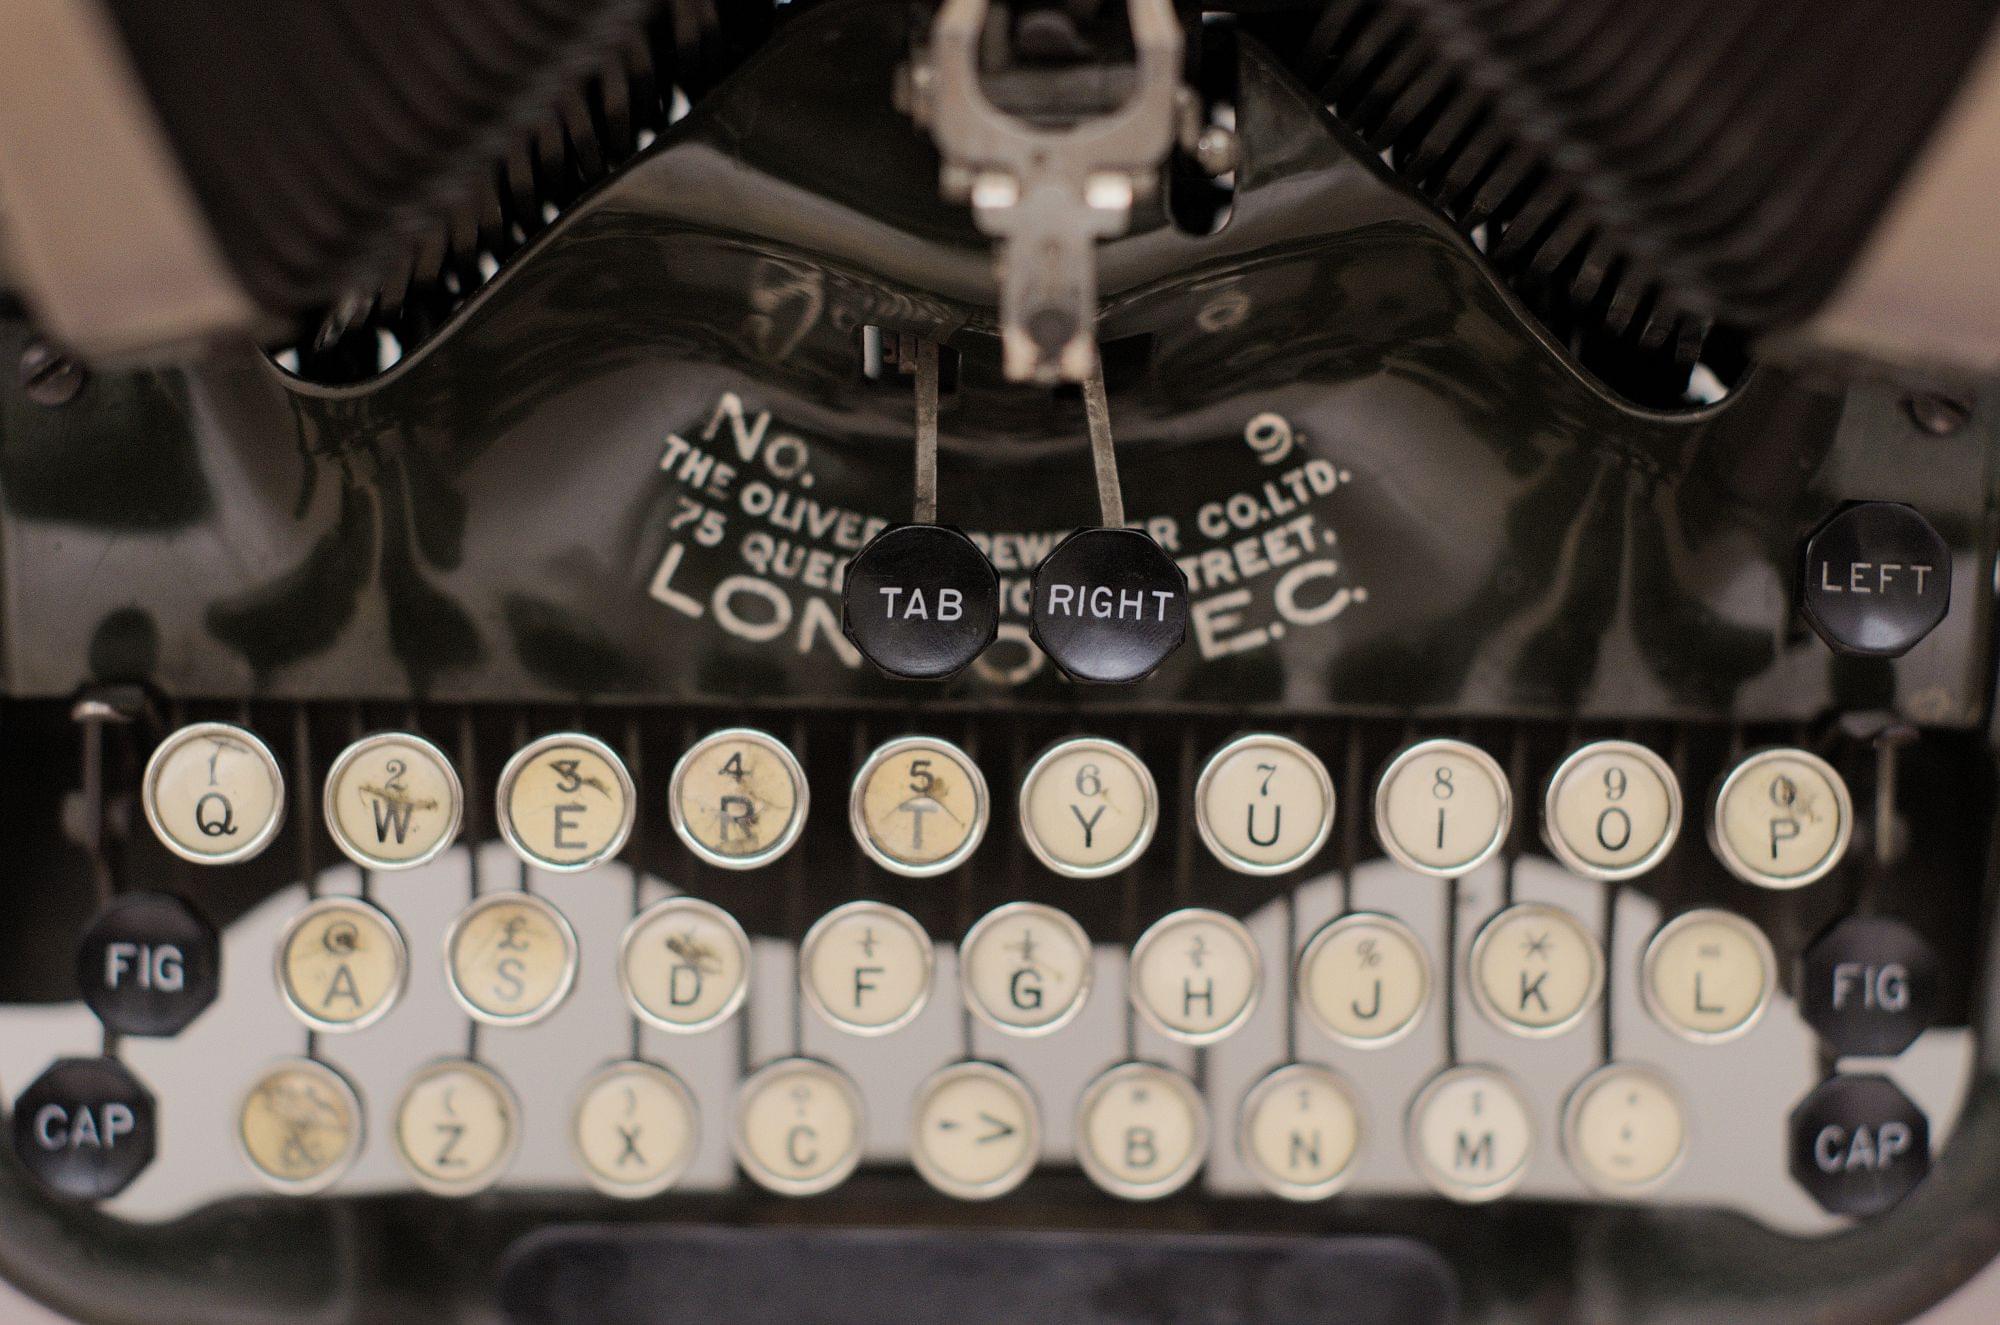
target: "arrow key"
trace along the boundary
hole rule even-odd
[[[914,1119],[911,1152],[917,1171],[938,1190],[961,1199],[982,1200],[999,1196],[1017,1187],[1034,1167],[1040,1148],[1037,1104],[1028,1087],[1015,1075],[991,1064],[967,1061],[947,1066],[929,1079],[921,1089]]]

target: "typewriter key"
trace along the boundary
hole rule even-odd
[[[574,1113],[572,1140],[587,1179],[602,1193],[623,1199],[638,1199],[667,1190],[681,1177],[693,1157],[698,1135],[698,1111],[694,1099],[676,1076],[662,1067],[641,1061],[624,1061],[603,1068],[584,1085]]]
[[[511,1161],[519,1143],[519,1107],[511,1090],[490,1069],[469,1060],[446,1060],[427,1066],[412,1080],[398,1103],[393,1136],[398,1157],[419,1187],[438,1196],[465,1196],[481,1191],[496,1181]]]
[[[874,861],[895,873],[918,878],[943,874],[968,859],[983,837],[990,812],[988,788],[980,769],[962,749],[939,738],[915,736],[892,740],[873,752],[858,771],[850,797],[850,826],[859,845]]]
[[[937,523],[939,348],[935,341],[918,342],[916,372],[916,497],[913,523],[885,529],[851,558],[843,580],[843,629],[859,651],[884,673],[907,680],[946,679],[973,662],[996,638],[999,613],[999,576],[986,556],[963,532]]]
[[[278,834],[285,816],[284,777],[274,756],[261,740],[243,728],[221,723],[200,723],[178,729],[157,748],[145,769],[142,800],[146,817],[158,838],[175,855],[198,864],[220,865],[245,861],[261,853]]]
[[[516,753],[505,766],[497,790],[497,820],[505,840],[529,865],[556,872],[582,871],[617,856],[630,834],[636,817],[636,792],[622,760],[600,740],[576,733],[561,733],[542,737]]]
[[[1352,1093],[1343,1080],[1327,1068],[1295,1062],[1279,1068],[1260,1080],[1252,1089],[1239,1112],[1239,1151],[1242,1159],[1268,1190],[1291,1201],[1319,1200],[1334,1193],[1344,1184],[1360,1140],[1360,1117]]]
[[[730,869],[753,869],[773,862],[791,848],[802,831],[809,803],[808,786],[803,769],[787,747],[767,733],[739,727],[713,733],[688,750],[677,763],[670,778],[668,800],[673,827],[686,845],[708,863]]]
[[[1776,958],[1769,942],[1755,923],[1725,910],[1701,909],[1683,913],[1667,923],[1649,942],[1642,964],[1641,992],[1646,1006],[1657,1021],[1676,1034],[1696,1042],[1722,1042],[1748,1031],[1764,1013],[1776,986]]]
[[[794,1058],[773,1062],[752,1075],[742,1086],[733,1143],[739,1164],[760,1186],[783,1195],[804,1196],[827,1191],[843,1182],[860,1162],[864,1130],[863,1102],[858,1088],[847,1075],[831,1065],[810,1059]]]
[[[1045,904],[1024,901],[1004,904],[975,923],[959,946],[961,992],[970,1010],[997,1029],[1013,1035],[1034,1036],[1050,1033],[1071,1020],[1084,1004],[1092,984],[1093,949],[1083,929],[1071,916]]]
[[[1077,1159],[1091,1180],[1110,1194],[1134,1201],[1162,1198],[1184,1187],[1201,1167],[1208,1148],[1209,1121],[1203,1099],[1191,1081],[1175,1070],[1145,1062],[1128,1062],[1112,1068],[1088,1085],[1077,1109]]]
[[[1718,858],[1738,878],[1758,886],[1780,890],[1808,886],[1834,869],[1846,852],[1852,829],[1853,810],[1849,792],[1838,772],[1816,755],[1800,749],[1766,749],[1748,756],[1727,775],[1716,793],[1710,825],[1710,842]]]
[[[383,733],[366,737],[345,749],[329,771],[324,790],[325,818],[334,841],[347,856],[365,869],[389,871],[416,868],[440,856],[457,837],[462,817],[462,787],[450,760],[431,742],[407,733]]]
[[[746,997],[752,951],[747,936],[732,916],[709,902],[685,896],[665,899],[631,921],[620,943],[619,979],[629,1007],[647,1023],[672,1033],[695,1033],[721,1023],[737,1011]]]
[[[914,1019],[926,1004],[931,988],[934,956],[931,940],[916,920],[900,909],[876,902],[855,901],[835,909],[811,927],[800,946],[799,966],[802,989],[807,1001],[832,1024],[855,1035],[878,1035],[890,1033]]]
[[[941,1069],[920,1088],[912,1124],[911,1159],[919,1174],[937,1190],[964,1200],[992,1199],[1016,1188],[1032,1171],[1040,1150],[1038,1112],[1035,1100],[1025,1083],[1009,1071],[985,1062],[961,1062]]]
[[[1408,1119],[1408,1149],[1418,1168],[1437,1190],[1457,1201],[1478,1202],[1496,1199],[1514,1188],[1524,1176],[1534,1147],[1535,1122],[1513,1080],[1495,1068],[1465,1066],[1445,1070],[1424,1087],[1411,1107]]]
[[[1261,953],[1254,939],[1240,921],[1219,911],[1191,908],[1167,915],[1148,929],[1133,948],[1129,996],[1139,1012],[1163,1034],[1186,1043],[1208,1044],[1226,1037],[1243,1024],[1254,1010],[1262,985]]]
[[[1653,1187],[1669,1176],[1685,1154],[1687,1137],[1685,1108],[1677,1091],[1665,1078],[1650,1069],[1628,1064],[1609,1064],[1579,1083],[1566,1102],[1562,1137],[1566,1156],[1577,1173],[1597,1189],[1617,1196]]]
[[[453,996],[472,1017],[492,1025],[527,1025],[545,1018],[561,1004],[572,988],[578,967],[578,944],[573,930],[561,913],[544,899],[524,892],[503,892],[480,897],[456,918],[444,940],[448,981]]]
[[[290,920],[277,946],[276,971],[280,994],[296,1016],[315,1030],[335,1032],[358,1030],[384,1017],[402,994],[408,975],[407,949],[400,932],[387,915],[363,900],[345,897],[325,897],[310,904]]]
[[[290,1195],[309,1195],[326,1189],[339,1179],[361,1149],[363,1131],[362,1110],[355,1092],[343,1077],[325,1064],[309,1059],[285,1059],[265,1069],[245,1096],[239,1111],[237,1133],[241,1151],[256,1174],[272,1188]]]
[[[1184,641],[1189,615],[1187,577],[1151,536],[1125,527],[1124,509],[1113,452],[1106,393],[1100,361],[1083,384],[1103,527],[1079,529],[1057,546],[1037,568],[1032,585],[1031,628],[1035,642],[1072,680],[1110,684],[1137,682],[1159,667]]]

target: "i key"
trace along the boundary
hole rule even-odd
[[[939,349],[935,341],[921,340],[916,351],[916,496],[913,522],[886,529],[852,557],[843,587],[843,627],[855,647],[884,673],[904,679],[941,681],[968,666],[996,638],[999,612],[998,573],[977,546],[961,530],[936,523],[939,392]]]
[[[1031,615],[1033,640],[1067,676],[1076,681],[1106,684],[1134,683],[1150,674],[1184,641],[1189,615],[1187,577],[1150,535],[1124,526],[1124,512],[1111,435],[1101,357],[1082,386],[1103,525],[1074,531],[1045,558],[1034,575]]]

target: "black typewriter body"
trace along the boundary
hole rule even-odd
[[[1251,33],[1229,47],[1237,160],[1224,224],[1195,235],[1158,199],[1099,250],[1103,381],[1117,425],[1125,511],[1187,578],[1187,642],[1136,686],[1072,682],[1035,643],[1035,567],[1096,514],[1083,394],[1004,381],[988,238],[936,190],[937,152],[883,94],[911,47],[908,6],[850,2],[803,14],[543,232],[394,365],[336,382],[249,348],[178,367],[99,371],[60,405],[0,385],[0,822],[12,846],[0,958],[0,1081],[13,1133],[0,1158],[0,1274],[78,1319],[823,1320],[1871,1320],[1907,1317],[1947,1293],[1999,1246],[2000,1101],[1992,1074],[1993,647],[2000,427],[1986,399],[1946,411],[1894,384],[1757,361],[1703,403],[1637,404],[1577,359],[1445,219]],[[848,561],[909,512],[911,388],[880,347],[944,345],[937,507],[998,573],[997,638],[954,679],[911,683],[870,665],[842,627]],[[560,733],[592,737],[630,776],[623,850],[583,871],[537,867],[507,819],[515,753]],[[161,750],[199,724],[255,736],[275,770],[268,842],[235,863],[198,863],[157,828]],[[343,848],[333,792],[345,752],[385,733],[416,737],[451,770],[461,821],[432,857],[375,869]],[[1023,784],[1046,752],[1082,738],[1142,764],[1152,818],[1132,859],[1094,878],[1053,867]],[[1210,810],[1211,760],[1248,735],[1315,758],[1331,784],[1314,850],[1272,869],[1234,866]],[[742,930],[742,1000],[699,1028],[643,1015],[622,968],[634,918],[680,897],[710,904]],[[1080,925],[1091,978],[1067,1020],[1020,1035],[976,1006],[967,937],[990,913],[1025,902]],[[921,737],[978,769],[980,829],[947,869],[901,868],[868,842],[871,756]],[[391,921],[405,963],[378,1019],[347,1027],[286,1000],[287,952],[303,914],[337,898]],[[992,1190],[955,1190],[918,1159],[935,1074],[969,1061],[1025,1084],[1034,1145]],[[1408,938],[1423,975],[1407,1025],[1379,1042],[1331,1029],[1307,992],[1315,937],[1356,916]],[[470,907],[520,895],[556,913],[569,955],[551,1006],[513,1024],[453,983]],[[1758,885],[1725,816],[1770,751],[1840,788],[1838,842],[1811,880]],[[1650,751],[1678,824],[1632,876],[1592,879],[1553,843],[1551,783],[1567,768],[1606,780],[1590,822],[1611,851],[1634,764],[1576,765],[1579,751]],[[593,1177],[588,1083],[620,1063],[661,1070],[689,1131],[666,1187],[619,1192]],[[1255,977],[1240,1019],[1192,1033],[1147,1001],[1133,952],[1185,914],[1247,938]],[[791,835],[752,869],[685,823],[689,751],[790,754]],[[834,917],[859,902],[918,925],[925,987],[904,1019],[855,1031],[827,1002],[898,972],[814,985]],[[339,1126],[290,1143],[352,1145],[323,1186],[260,1166],[248,1113],[266,1072],[303,1059],[351,1091]],[[1181,1176],[1154,1189],[1133,1175],[1172,1128],[1090,1159],[1098,1086],[1133,1062],[1189,1088],[1202,1123]],[[417,1154],[416,1082],[441,1063],[497,1080],[509,1133],[489,1171],[459,1186]],[[1260,1164],[1253,1099],[1292,1064],[1347,1102],[1351,1151],[1286,1184]],[[1425,815],[1491,769],[1494,841],[1470,869],[1430,868],[1422,842],[1392,849],[1394,770],[1427,777]],[[1762,960],[1765,986],[1721,1032],[1675,1022],[1666,937],[1687,916],[1725,926],[1696,960]],[[832,1073],[792,1087],[817,1145],[851,1121],[848,1161],[790,1181],[759,1166],[808,1161],[800,1130],[760,1151],[752,1082],[797,1061]],[[1842,629],[1904,594],[1937,611],[1895,656],[1829,646]],[[1526,967],[1547,928],[1595,964],[1566,1017]],[[1888,540],[1840,523],[1891,505],[1920,515],[1943,557]],[[193,792],[186,812],[211,842],[255,832],[255,810]],[[1592,1088],[1631,1067],[1630,1120],[1589,1114]],[[1793,800],[1771,798],[1757,840],[1790,852]],[[1669,1158],[1624,1156],[1663,1108],[1672,1109]],[[104,937],[102,917],[161,894],[182,903]],[[34,335],[14,316],[0,324],[10,363]],[[975,1124],[1012,1147],[1021,1118]]]

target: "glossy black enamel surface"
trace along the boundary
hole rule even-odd
[[[94,376],[77,403],[55,412],[8,395],[0,421],[8,687],[61,695],[90,677],[150,680],[169,693],[634,699],[895,696],[904,684],[868,668],[840,631],[837,566],[904,509],[913,414],[907,387],[863,378],[856,341],[863,324],[945,337],[964,359],[942,415],[941,491],[1001,574],[1001,638],[944,696],[1118,703],[1804,717],[1832,706],[1888,706],[1928,723],[1969,724],[1982,706],[1986,593],[1959,594],[1943,624],[1898,663],[1835,658],[1798,622],[1795,585],[1802,538],[1847,498],[1909,501],[1940,530],[1965,583],[1981,585],[1989,547],[1983,417],[1954,438],[1919,437],[1886,393],[1831,394],[1765,369],[1722,405],[1673,417],[1636,413],[1584,378],[1534,331],[1445,224],[1397,188],[1252,46],[1244,55],[1239,108],[1247,151],[1233,213],[1219,234],[1194,238],[1155,215],[1103,252],[1110,390],[1128,512],[1179,559],[1192,584],[1190,643],[1134,692],[1080,695],[1028,642],[1028,582],[1038,558],[1095,513],[1080,400],[999,382],[988,249],[962,212],[936,199],[929,144],[877,95],[902,49],[900,6],[838,6],[797,27],[501,276],[446,334],[372,384],[333,391],[301,385],[247,352],[177,375]]]

